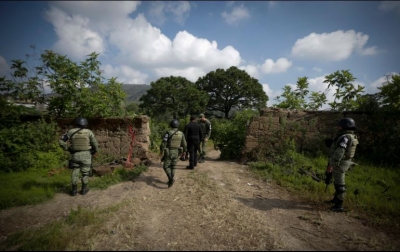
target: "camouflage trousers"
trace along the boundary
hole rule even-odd
[[[332,174],[335,188],[335,193],[336,197],[340,200],[344,200],[346,194],[345,179],[345,174],[348,170],[350,167],[352,163],[351,161],[341,161],[339,165],[340,166],[333,166]]]
[[[179,152],[178,149],[174,150],[170,150],[166,149],[165,152],[166,157],[164,161],[163,168],[168,177],[168,175],[171,175],[173,177],[175,173],[175,167],[178,161],[179,156]]]
[[[206,148],[207,142],[204,140],[200,142],[199,155],[201,157],[205,157],[206,155]]]
[[[72,163],[73,166],[73,170],[71,175],[71,179],[72,185],[77,185],[79,182],[79,178],[82,173],[82,177],[81,180],[82,184],[88,184],[89,180],[89,176],[91,167],[92,157],[90,151],[81,151],[73,154],[72,155],[71,160],[74,162],[78,162],[76,163]]]

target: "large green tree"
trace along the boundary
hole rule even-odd
[[[171,77],[163,77],[154,82],[151,82],[151,87],[140,99],[141,103],[139,106],[146,113],[151,116],[160,116],[168,114],[171,115],[174,119],[186,117],[186,115],[198,113],[204,110],[208,100],[207,93],[200,90],[190,81],[183,77],[169,76]]]
[[[205,76],[198,79],[196,83],[197,88],[208,93],[209,99],[207,106],[207,111],[215,115],[222,112],[224,118],[228,118],[232,109],[242,110],[245,109],[260,109],[266,106],[269,97],[267,96],[258,80],[250,76],[243,70],[241,70],[234,66],[233,66],[226,70],[220,69],[210,72]]]

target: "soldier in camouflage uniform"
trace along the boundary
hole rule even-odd
[[[200,114],[199,117],[200,119],[198,123],[199,123],[202,129],[203,134],[203,138],[199,140],[201,140],[199,154],[199,163],[203,163],[205,161],[206,151],[206,146],[207,142],[211,135],[211,122],[207,119],[206,119],[204,114]]]
[[[67,151],[71,152],[71,158],[69,161],[69,168],[73,169],[71,177],[72,185],[72,190],[71,195],[74,196],[77,194],[77,187],[79,180],[80,173],[82,173],[82,187],[81,194],[84,195],[89,191],[88,186],[89,176],[91,169],[92,155],[96,155],[98,151],[98,143],[92,131],[86,128],[88,124],[87,120],[84,118],[77,118],[75,122],[76,126],[75,128],[71,129],[64,134],[59,141],[60,147]],[[69,140],[70,145],[66,144]]]
[[[171,187],[175,181],[174,179],[175,169],[178,159],[180,155],[185,155],[187,150],[187,145],[184,133],[178,130],[179,124],[179,120],[173,119],[170,123],[171,130],[168,131],[164,134],[160,148],[160,157],[162,154],[163,158],[162,159],[164,163],[163,168],[168,178],[168,187]],[[179,153],[181,149],[182,153]]]
[[[333,199],[328,203],[334,203],[334,206],[330,207],[332,211],[343,212],[342,204],[346,194],[345,179],[345,174],[352,164],[353,164],[352,159],[355,154],[356,148],[359,142],[354,133],[355,129],[356,129],[354,120],[351,118],[344,118],[339,121],[338,126],[338,132],[336,137],[334,138],[330,148],[330,153],[329,164],[327,168],[327,173],[332,172],[334,182],[335,190],[335,194]]]

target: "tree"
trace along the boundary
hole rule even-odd
[[[279,103],[274,105],[274,107],[290,109],[307,109],[316,110],[321,107],[327,101],[325,93],[315,92],[311,92],[311,94],[308,98],[311,101],[307,103],[307,94],[309,93],[308,87],[309,85],[308,81],[308,77],[299,77],[297,82],[296,89],[293,91],[291,86],[287,85],[283,88],[283,92],[282,95],[275,98]]]
[[[399,111],[400,109],[400,75],[391,75],[391,81],[389,81],[389,76],[387,76],[387,80],[385,84],[377,88],[381,91],[378,94],[381,104],[381,106],[383,110],[394,111]]]
[[[151,88],[140,98],[141,104],[138,106],[151,116],[160,116],[168,114],[172,114],[173,119],[182,118],[189,114],[199,113],[205,109],[208,100],[207,93],[197,89],[193,83],[183,77],[169,76],[171,77],[163,77],[154,82],[151,82]]]
[[[104,77],[102,77],[100,67],[101,63],[97,60],[98,54],[94,53],[89,54],[87,59],[79,64],[72,61],[65,56],[60,55],[47,49],[41,56],[41,60],[43,61],[43,65],[38,68],[39,73],[43,74],[52,91],[49,101],[48,112],[58,117],[72,116],[70,117],[81,116],[90,117],[99,116],[103,117],[110,116],[120,116],[125,114],[123,101],[127,95],[121,89],[122,84],[117,82],[115,77],[109,79],[107,83],[104,83]]]
[[[359,99],[364,91],[364,87],[358,85],[357,88],[351,82],[355,81],[356,79],[349,70],[340,70],[342,71],[337,71],[332,74],[325,76],[324,83],[328,83],[327,91],[331,87],[335,87],[336,91],[334,95],[334,101],[329,104],[333,110],[349,110],[357,108],[357,99]]]
[[[207,110],[215,115],[215,112],[222,112],[225,118],[229,118],[229,114],[231,109],[235,108],[239,110],[247,109],[260,109],[266,106],[268,99],[268,97],[263,90],[262,86],[257,79],[251,77],[243,70],[241,70],[234,66],[233,66],[226,70],[222,69],[218,69],[209,73],[205,76],[198,79],[196,83],[197,88],[208,93],[209,97],[210,97],[207,106]]]
[[[127,104],[125,108],[128,114],[139,114],[140,109],[139,107],[139,103],[133,101],[128,104]]]
[[[36,104],[48,103],[48,113],[57,117],[71,117],[82,116],[86,117],[101,116],[119,116],[125,114],[124,101],[126,94],[122,90],[122,84],[117,82],[115,77],[110,79],[106,82],[104,77],[101,76],[100,63],[97,58],[99,54],[93,53],[87,55],[87,59],[78,64],[69,59],[66,55],[61,55],[49,50],[47,50],[38,57],[35,52],[31,55],[27,54],[27,59],[31,58],[35,60],[34,65],[30,65],[28,61],[17,60],[13,60],[11,68],[14,71],[11,73],[12,81],[3,77],[0,78],[0,91],[2,94],[2,112],[4,106],[9,106],[4,97],[9,95],[13,100],[24,101],[30,101]],[[51,90],[51,94],[45,95],[45,84],[49,86]]]
[[[311,94],[309,98],[310,101],[307,105],[307,109],[312,110],[317,110],[323,106],[327,101],[326,94],[322,92],[318,92],[313,91]]]

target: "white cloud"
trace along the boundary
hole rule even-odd
[[[370,55],[374,55],[378,53],[377,47],[375,46],[367,48],[366,48],[362,50],[361,50],[360,54],[363,55],[367,56]]]
[[[155,73],[158,76],[171,75],[166,72],[175,73],[181,73],[193,79],[197,79],[206,73],[217,68],[226,68],[239,65],[241,61],[240,53],[231,46],[219,49],[216,41],[210,41],[206,39],[196,37],[186,31],[179,31],[173,40],[164,35],[160,29],[151,25],[143,14],[138,14],[134,19],[128,15],[135,11],[138,4],[124,1],[104,4],[97,2],[76,2],[50,2],[50,8],[47,12],[47,18],[54,26],[59,39],[54,46],[56,52],[66,54],[74,60],[82,60],[88,54],[94,51],[107,58],[107,63],[114,67],[108,71],[118,75],[118,80],[135,81],[140,81],[146,78],[152,81]],[[190,7],[185,1],[178,3],[171,3],[171,8],[175,6],[174,11],[188,12]],[[124,71],[121,65],[129,68],[134,72]],[[98,13],[106,13],[104,21]],[[118,67],[114,66],[115,61]],[[96,11],[91,11],[92,7]],[[169,9],[165,6],[164,10]]]
[[[320,72],[324,71],[322,69],[317,67],[313,67],[313,71]]]
[[[109,78],[113,77],[118,76],[117,81],[126,84],[146,84],[146,81],[148,77],[148,75],[139,71],[135,70],[128,66],[124,65],[122,65],[118,67],[114,67],[108,64],[101,68],[104,72],[104,76],[109,79]]]
[[[381,1],[378,7],[380,10],[387,11],[393,11],[397,13],[398,14],[400,14],[400,1]]]
[[[99,34],[88,27],[89,19],[78,15],[71,16],[59,9],[52,6],[49,12],[47,12],[47,16],[51,21],[55,28],[56,33],[59,39],[53,47],[54,50],[62,54],[66,54],[71,58],[80,60],[84,58],[89,54],[93,52],[102,53],[105,51],[105,46],[103,40]]]
[[[296,70],[301,72],[305,70],[305,68],[303,67],[297,67],[295,68]]]
[[[326,61],[338,61],[346,59],[355,51],[363,55],[372,55],[377,53],[376,47],[363,48],[369,39],[369,36],[360,32],[357,33],[353,30],[343,31],[339,30],[331,33],[325,33],[319,34],[313,33],[303,38],[297,40],[292,48],[292,56],[305,59],[310,59]]]
[[[235,25],[236,24],[240,21],[250,17],[250,15],[248,10],[242,3],[242,5],[234,7],[233,8],[231,12],[229,13],[225,11],[220,15],[224,18],[225,22],[231,25]]]
[[[187,66],[187,64],[196,64],[204,69],[208,69],[213,70],[217,68],[228,68],[231,66],[238,66],[241,60],[239,52],[232,47],[233,46],[228,46],[221,50],[217,49],[217,42],[215,41],[210,42],[206,39],[198,38],[194,36],[186,31],[180,31],[176,36],[173,41],[173,51],[174,59],[184,65],[182,66]]]
[[[239,67],[238,68],[245,71],[252,77],[258,79],[261,77],[261,74],[265,74],[278,73],[286,72],[292,64],[293,63],[285,58],[280,58],[275,62],[271,59],[267,59],[262,65],[258,64],[253,64],[243,65]],[[299,68],[300,71],[304,70],[304,68],[300,67]]]
[[[149,11],[149,15],[151,19],[156,23],[154,24],[160,25],[164,24],[167,20],[167,15],[170,14],[172,15],[172,19],[176,22],[182,25],[183,25],[186,19],[189,15],[190,9],[191,9],[190,2],[186,1],[176,1],[169,2],[157,1],[151,3],[151,6]]]
[[[240,69],[245,71],[252,77],[258,79],[260,76],[260,71],[259,73],[260,66],[258,65],[245,65],[247,66],[243,66],[237,67]]]
[[[265,73],[269,74],[270,73],[279,73],[287,71],[288,69],[292,64],[293,63],[285,58],[280,58],[275,62],[271,59],[267,59],[261,67],[261,70]]]
[[[268,103],[267,101],[267,106],[270,107],[274,104],[276,103],[276,102],[275,98],[283,93],[280,90],[276,91],[271,89],[268,84],[264,83],[266,84],[262,84],[264,92],[266,93],[269,98]]]
[[[209,72],[207,72],[202,69],[198,67],[188,67],[181,69],[172,68],[164,67],[159,67],[161,68],[156,68],[155,71],[156,73],[159,78],[163,77],[176,76],[180,76],[184,77],[190,81],[195,82],[197,81],[199,77],[206,75]]]
[[[9,76],[10,68],[7,63],[5,59],[3,58],[5,57],[0,56],[0,77],[4,77],[4,76],[8,78]]]

